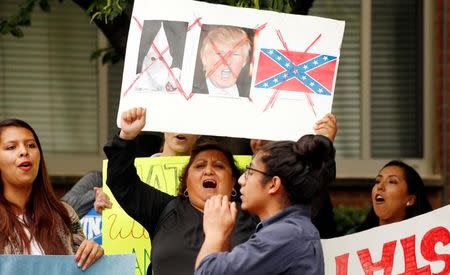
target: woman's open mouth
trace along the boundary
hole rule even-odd
[[[176,139],[179,141],[183,142],[187,140],[187,139],[184,135],[180,134],[178,134],[177,136],[176,134]]]
[[[204,180],[202,184],[204,188],[216,188],[217,184],[215,180],[211,179],[208,179]]]
[[[375,197],[375,202],[378,203],[384,203],[385,200],[383,196],[379,194],[376,194]]]
[[[26,171],[30,170],[32,167],[32,163],[29,161],[25,161],[21,163],[20,163],[18,167],[19,167],[19,169]]]

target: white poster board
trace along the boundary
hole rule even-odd
[[[365,231],[337,238],[322,240],[325,263],[325,274],[334,274],[338,275],[355,274],[450,274],[450,204],[428,213],[400,222],[378,227]]]
[[[163,1],[145,0],[135,0],[128,38],[118,118],[122,112],[133,107],[147,107],[147,122],[144,130],[279,140],[285,139],[296,140],[304,134],[313,132],[313,124],[331,110],[344,27],[344,22],[320,17],[293,15],[260,10],[239,8],[193,1],[167,0]]]

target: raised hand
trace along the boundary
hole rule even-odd
[[[146,109],[141,107],[136,107],[138,108],[133,108],[129,110],[122,113],[120,124],[121,129],[119,137],[126,140],[132,140],[136,138],[145,125],[146,117]]]
[[[104,192],[103,191],[101,187],[94,187],[95,197],[94,207],[97,213],[102,213],[102,211],[106,208],[110,209],[112,207],[112,203],[110,200],[108,195]]]
[[[328,113],[321,120],[317,121],[315,127],[314,125],[314,129],[316,134],[325,136],[329,138],[333,143],[337,133],[337,123],[335,115]]]
[[[217,195],[208,199],[205,203],[204,209],[203,226],[205,233],[206,238],[213,237],[214,239],[223,240],[225,243],[229,239],[233,230],[236,218],[237,212],[236,206],[234,202],[230,203],[227,196]]]
[[[217,252],[229,251],[231,245],[230,242],[231,236],[237,216],[237,208],[235,202],[230,203],[227,196],[217,195],[208,199],[205,203],[203,221],[203,227],[205,234],[205,239],[200,250],[195,263],[195,269],[199,266],[201,261],[208,255]]]

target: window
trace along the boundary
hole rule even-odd
[[[315,0],[309,14],[337,19],[346,21],[344,36],[334,98],[333,111],[337,116],[339,129],[335,144],[338,158],[338,177],[370,177],[390,159],[402,159],[413,165],[425,177],[432,175],[431,139],[432,135],[431,103],[433,99],[432,87],[430,87],[431,70],[422,69],[432,57],[430,50],[431,38],[427,39],[423,27],[430,22],[432,1],[406,0],[374,0],[370,1],[350,0]]]
[[[90,55],[97,47],[97,28],[91,24],[85,12],[72,2],[66,1],[62,3],[53,3],[51,13],[44,13],[37,7],[31,16],[32,26],[23,28],[25,35],[22,39],[6,35],[0,36],[0,118],[15,117],[29,122],[38,133],[52,175],[72,175],[83,174],[90,170],[100,168],[102,156],[101,147],[104,141],[100,139],[101,135],[99,120],[100,114],[105,111],[99,108],[98,70],[96,61],[90,61]],[[10,17],[18,11],[17,1],[7,0],[0,3],[0,16]]]

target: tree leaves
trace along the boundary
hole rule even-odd
[[[102,63],[104,64],[111,63],[109,64],[114,64],[118,62],[122,59],[122,56],[121,56],[116,52],[114,48],[110,47],[108,48],[106,48],[98,49],[91,54],[90,59],[91,61],[96,60],[101,57],[102,57]]]
[[[130,0],[96,0],[91,3],[87,11],[91,18],[91,22],[95,20],[99,20],[103,21],[107,23],[112,21],[123,12],[126,6],[130,4],[132,5],[134,1]]]
[[[40,8],[44,11],[46,12],[50,12],[51,10],[49,2],[46,0],[40,0],[39,3]]]
[[[9,18],[10,19],[1,18],[0,29],[0,33],[4,35],[8,34],[8,33],[16,37],[23,37],[24,35],[23,31],[22,31],[21,27],[25,26],[29,26],[31,23],[31,15],[33,11],[35,5],[37,1],[42,10],[49,12],[50,10],[50,6],[47,0],[27,0],[19,5],[19,9],[17,13]]]
[[[24,36],[24,34],[22,30],[18,27],[14,27],[13,29],[12,27],[10,31],[11,35],[12,35],[16,37],[20,37],[19,38]]]

